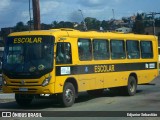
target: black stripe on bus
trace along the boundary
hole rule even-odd
[[[114,72],[131,71],[140,70],[146,70],[157,69],[157,62],[144,62],[146,63],[142,62],[144,63],[129,63],[113,64],[102,64],[82,65],[68,66],[70,65],[62,66],[56,66],[56,76],[72,75],[85,74],[103,73]]]

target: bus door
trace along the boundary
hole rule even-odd
[[[62,88],[58,88],[59,84],[63,85],[64,84],[66,79],[70,76],[72,75],[71,68],[72,70],[71,66],[72,62],[71,45],[69,42],[57,42],[56,47],[56,85],[55,83],[56,90],[58,90]]]

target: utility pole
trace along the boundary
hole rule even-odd
[[[152,16],[153,28],[153,34],[154,36],[156,31],[155,28],[155,15],[160,14],[160,13],[152,12],[149,14],[146,15],[151,15]]]
[[[79,9],[78,11],[80,12],[83,20],[84,26],[84,30],[87,31],[87,27],[85,21],[82,11],[82,10]]]
[[[115,16],[114,9],[112,9],[113,19],[114,20],[115,20]]]
[[[29,16],[30,20],[29,25],[29,30],[31,30],[32,29],[31,24],[31,19],[32,21],[31,14],[31,0],[29,0]]]
[[[40,30],[40,13],[39,0],[32,0],[33,14],[34,28],[36,30]]]

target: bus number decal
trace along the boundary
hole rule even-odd
[[[61,75],[64,75],[71,74],[71,72],[70,67],[61,67]]]
[[[145,66],[145,68],[150,68],[151,69],[156,68],[156,67],[155,63],[146,63]]]
[[[155,68],[155,63],[150,63],[149,66],[149,68]]]

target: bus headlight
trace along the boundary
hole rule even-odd
[[[7,85],[7,83],[4,77],[2,77],[2,83],[3,85]]]
[[[47,79],[46,77],[42,84],[43,87],[48,85],[51,79],[51,77],[50,75]]]

